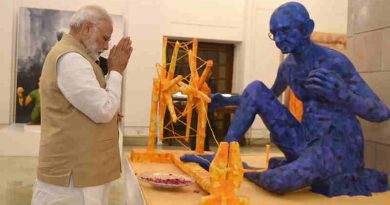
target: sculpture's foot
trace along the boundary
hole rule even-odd
[[[345,173],[334,176],[332,176],[328,179],[323,181],[317,182],[312,185],[312,192],[319,193],[331,197],[335,196],[344,195],[354,196],[359,195],[371,196],[371,192],[383,192],[389,190],[389,188],[386,174],[372,169],[363,169],[362,171],[353,173]]]
[[[270,169],[273,169],[284,165],[288,163],[286,159],[287,158],[281,157],[272,157],[271,159],[270,157],[269,164],[268,168]]]

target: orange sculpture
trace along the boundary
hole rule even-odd
[[[245,197],[239,197],[238,193],[243,177],[244,170],[242,166],[241,158],[240,157],[239,144],[235,142],[230,143],[230,147],[227,142],[221,142],[219,148],[214,159],[211,164],[209,169],[210,175],[210,187],[209,196],[202,197],[200,203],[202,205],[220,205],[224,204],[235,205],[245,205],[249,204],[249,198]]]
[[[212,67],[213,63],[211,60],[205,61],[197,57],[198,41],[195,39],[191,42],[183,43],[175,42],[170,64],[166,63],[166,55],[168,43],[167,37],[163,39],[163,49],[162,64],[156,64],[157,76],[153,78],[153,89],[152,94],[150,118],[149,140],[147,150],[137,149],[133,149],[127,160],[134,162],[146,162],[173,163],[184,172],[192,177],[201,188],[211,194],[201,198],[200,205],[245,205],[249,204],[249,198],[237,195],[245,172],[261,172],[266,171],[268,167],[270,146],[266,146],[266,168],[257,170],[249,170],[243,169],[240,153],[239,145],[236,141],[229,144],[223,141],[219,146],[218,150],[208,172],[195,163],[184,163],[180,160],[180,156],[189,152],[180,152],[154,150],[158,130],[160,140],[171,138],[188,140],[190,136],[192,114],[194,107],[198,111],[196,142],[196,153],[204,153],[204,144],[206,129],[208,104],[212,101],[209,97],[210,89],[205,81]],[[167,106],[171,117],[170,123],[180,122],[186,125],[186,131],[185,136],[180,136],[176,134],[172,137],[164,137],[164,129],[168,128],[163,124]],[[174,76],[176,64],[177,60],[181,59],[186,56],[178,56],[180,49],[183,49],[189,60],[190,75],[184,77],[180,75]],[[172,95],[179,91],[187,96],[187,103],[185,109],[181,112],[174,107]],[[199,76],[198,69],[205,66],[201,76]],[[197,59],[201,60],[203,64],[199,66],[197,64]],[[192,43],[192,50],[187,47]],[[185,122],[180,119],[186,117]]]
[[[221,142],[217,152],[213,161],[212,161],[208,172],[196,163],[184,163],[180,160],[180,156],[184,154],[188,154],[188,152],[178,151],[156,151],[152,152],[147,150],[133,149],[127,160],[134,162],[140,162],[173,163],[184,172],[193,178],[198,185],[204,190],[211,194],[200,199],[200,205],[220,205],[224,204],[231,205],[245,205],[249,204],[249,198],[240,196],[238,195],[239,189],[243,179],[243,174],[249,172],[265,172],[268,168],[270,146],[266,144],[266,165],[264,169],[252,170],[243,169],[242,163],[240,155],[239,143],[235,142],[230,143],[230,145],[226,142]]]
[[[209,169],[210,177],[210,183],[209,190],[206,190],[211,194],[208,196],[202,197],[200,204],[203,205],[220,205],[224,204],[231,205],[245,205],[249,204],[249,197],[240,197],[238,194],[240,186],[243,180],[244,173],[249,172],[263,172],[268,169],[269,155],[270,146],[267,144],[266,153],[266,166],[264,169],[254,170],[248,170],[243,168],[240,152],[239,143],[237,142],[232,142],[229,144],[226,142],[221,142],[218,150],[213,161],[212,162]]]
[[[208,105],[211,101],[208,95],[209,95],[211,91],[206,82],[206,79],[212,67],[213,63],[211,60],[205,61],[197,57],[198,42],[195,38],[192,42],[192,51],[188,47],[188,43],[180,43],[176,41],[174,47],[168,70],[167,72],[166,68],[168,65],[166,61],[166,55],[168,43],[167,37],[163,39],[163,48],[162,65],[156,64],[157,75],[153,80],[153,87],[150,120],[148,150],[153,152],[157,131],[157,121],[158,123],[159,140],[163,140],[171,138],[180,139],[178,138],[184,139],[188,142],[190,135],[192,115],[192,111],[195,107],[198,113],[196,139],[196,152],[203,153],[207,121],[207,111]],[[186,132],[185,136],[176,135],[172,137],[164,137],[164,129],[166,129],[165,120],[165,115],[167,106],[172,120],[168,123],[175,123],[178,121],[186,125]],[[178,57],[179,49],[183,49],[188,56],[189,62],[190,75],[185,77],[179,75],[174,77],[176,61],[183,58],[184,56]],[[171,96],[179,91],[187,96],[187,101],[185,110],[178,115],[176,112],[180,112],[174,106]],[[197,70],[204,66],[206,67],[200,77]],[[197,64],[197,58],[204,62],[203,64],[198,67]],[[186,121],[184,122],[179,118],[186,117]]]
[[[288,99],[288,107],[290,111],[297,120],[301,122],[302,121],[303,111],[303,106],[302,101],[299,100],[291,89],[292,88],[288,88],[288,90],[287,94],[289,94]]]
[[[207,96],[212,92],[205,82],[206,78],[212,67],[213,63],[211,60],[207,61],[206,67],[200,78],[196,67],[196,53],[189,50],[188,53],[189,60],[191,73],[190,78],[188,85],[183,82],[179,83],[181,92],[187,95],[187,102],[185,110],[183,112],[183,116],[186,115],[187,116],[186,127],[186,134],[185,139],[188,143],[190,133],[192,116],[193,104],[196,108],[198,113],[197,125],[196,148],[196,152],[203,153],[204,149],[204,143],[206,130],[207,116],[208,105],[212,100]]]
[[[159,126],[160,134],[160,139],[163,140],[163,135],[164,119],[167,105],[173,122],[177,122],[177,118],[172,100],[172,94],[178,91],[177,83],[184,78],[180,75],[174,78],[175,67],[177,58],[177,54],[179,50],[180,43],[176,42],[174,50],[172,56],[171,62],[168,73],[166,71],[166,63],[164,60],[162,66],[158,64],[156,66],[158,76],[153,79],[153,86],[152,101],[150,118],[149,141],[148,146],[148,150],[152,151],[154,149],[154,145],[156,133],[156,122],[157,108],[159,108],[159,118],[160,122]]]

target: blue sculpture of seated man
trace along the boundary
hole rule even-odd
[[[260,81],[253,82],[246,87],[240,98],[239,107],[235,113],[225,140],[226,142],[240,141],[253,122],[256,115],[260,116],[271,134],[271,140],[284,154],[286,158],[271,158],[270,163],[270,169],[262,173],[250,173],[244,174],[248,179],[267,190],[277,193],[285,193],[309,186],[313,192],[320,193],[328,196],[347,195],[371,195],[371,192],[381,192],[389,189],[386,174],[372,169],[364,169],[364,142],[362,129],[355,115],[370,121],[379,122],[390,119],[390,112],[386,105],[380,100],[359,75],[350,61],[342,54],[334,50],[317,45],[310,40],[310,36],[314,28],[314,23],[304,6],[295,2],[290,2],[282,5],[273,12],[270,22],[270,37],[283,54],[289,54],[279,67],[277,76],[273,86],[270,90]],[[304,112],[302,122],[297,121],[286,107],[276,99],[288,85],[303,103]],[[182,161],[199,161],[189,156],[183,156]],[[244,163],[245,168],[250,167]]]

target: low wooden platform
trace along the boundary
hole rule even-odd
[[[268,192],[246,179],[245,178],[240,189],[239,195],[250,197],[250,204],[257,205],[288,205],[292,204],[307,205],[383,205],[390,204],[390,191],[383,193],[374,193],[372,197],[358,196],[355,197],[343,196],[331,198],[310,192],[308,188],[287,194],[283,195],[279,195]],[[172,190],[158,189],[147,184],[140,183],[142,192],[148,205],[175,205],[179,204],[186,205],[198,205],[200,197],[207,195],[206,188],[196,184],[183,188]],[[157,151],[156,160],[146,160],[141,156],[145,156],[146,150],[134,150],[129,156],[128,162],[135,173],[150,172],[164,172],[184,174],[184,171],[177,166],[174,162],[180,155],[189,152],[181,151]],[[247,162],[251,165],[259,167],[264,166],[265,162],[265,154],[246,154],[241,156],[243,161]],[[204,175],[202,178],[206,179],[208,173],[195,169],[196,174]],[[271,153],[271,157],[281,155]],[[196,166],[194,165],[182,165],[185,166]],[[158,162],[161,157],[163,161]],[[182,162],[176,162],[177,164]]]

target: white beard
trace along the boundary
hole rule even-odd
[[[84,43],[85,46],[88,54],[96,61],[97,60],[99,60],[99,55],[100,57],[99,51],[97,51],[96,38],[97,36],[95,32],[91,37],[92,38],[87,39]]]

